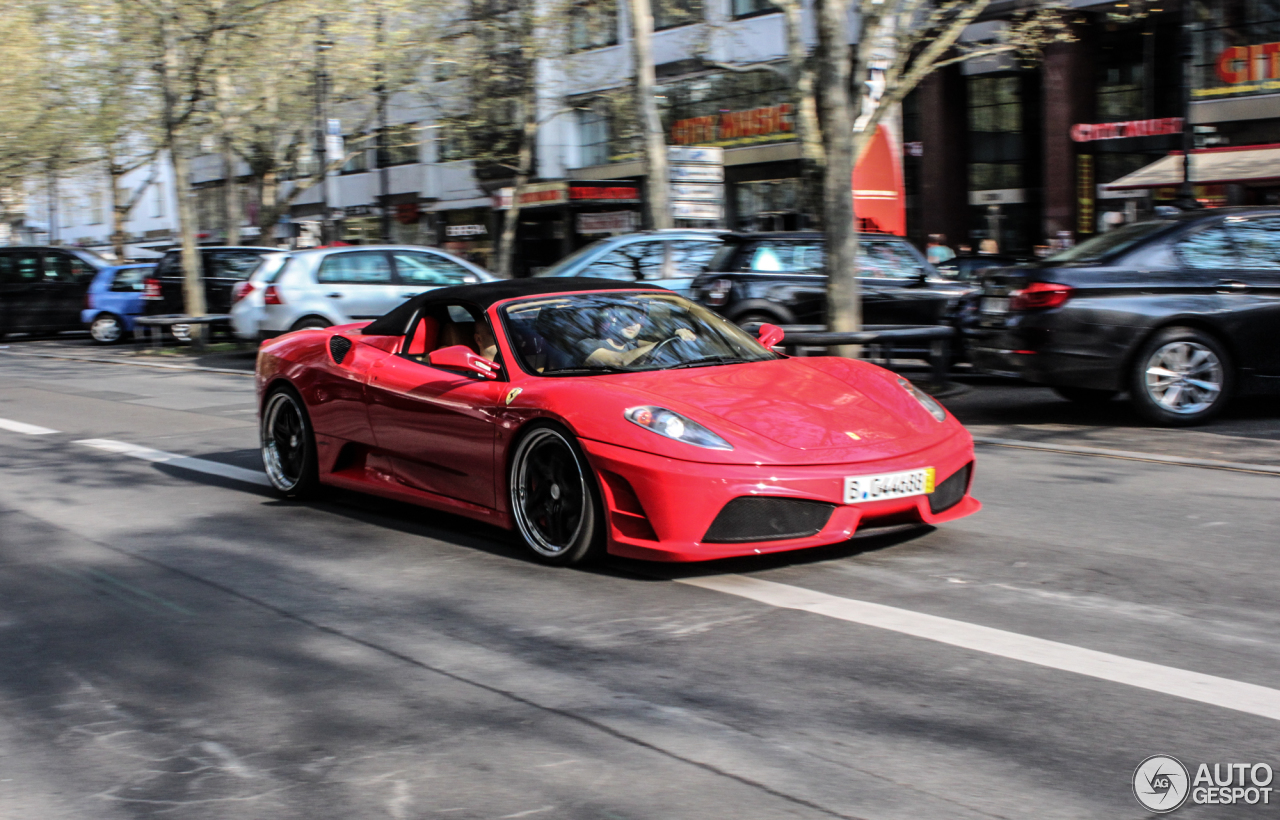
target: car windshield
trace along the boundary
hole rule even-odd
[[[1067,249],[1045,259],[1045,263],[1093,262],[1129,249],[1152,235],[1169,227],[1171,222],[1160,220],[1132,223],[1092,238],[1074,247]]]
[[[512,346],[526,372],[547,375],[597,375],[602,373],[664,370],[761,361],[779,358],[747,333],[714,312],[674,294],[648,292],[576,293],[517,301],[501,309]]]

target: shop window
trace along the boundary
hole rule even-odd
[[[781,11],[778,7],[768,0],[730,0],[733,18],[740,18]]]
[[[390,262],[383,252],[346,252],[326,256],[322,262],[316,281],[323,284],[391,284],[392,276]]]
[[[377,164],[379,168],[419,162],[420,129],[415,123],[389,126],[379,132],[379,144],[377,150]]]
[[[1196,232],[1178,243],[1177,250],[1184,263],[1192,268],[1207,269],[1236,268],[1237,264],[1235,253],[1230,237],[1225,227],[1218,226]]]
[[[705,9],[703,0],[654,0],[652,7],[655,30],[670,28],[702,22],[705,18]]]
[[[618,9],[616,0],[584,0],[575,4],[570,11],[569,37],[571,50],[579,51],[615,45],[618,43]]]

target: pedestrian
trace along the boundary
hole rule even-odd
[[[926,257],[931,264],[936,266],[955,258],[956,254],[946,243],[946,236],[943,234],[930,234],[928,240]]]

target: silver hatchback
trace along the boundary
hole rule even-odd
[[[490,281],[498,278],[478,266],[438,249],[415,246],[352,246],[273,253],[265,256],[249,278],[237,287],[231,312],[233,330],[241,339],[256,340],[303,328],[330,326],[375,318],[385,314],[411,296],[439,287]]]

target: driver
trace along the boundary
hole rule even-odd
[[[638,337],[647,320],[647,314],[642,306],[617,305],[603,308],[596,323],[600,337],[583,341],[583,349],[588,353],[583,364],[598,366],[627,366],[642,358],[667,339],[641,342]],[[672,337],[691,342],[696,340],[696,334],[686,328],[678,328]]]

